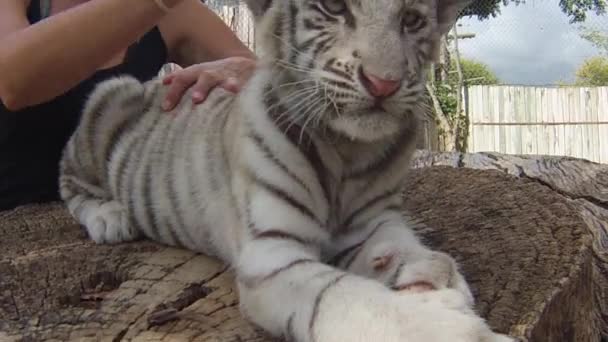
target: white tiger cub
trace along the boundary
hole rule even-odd
[[[116,243],[144,236],[160,242],[217,256],[235,268],[243,315],[273,335],[300,342],[411,341],[489,342],[512,341],[509,337],[493,333],[472,310],[472,296],[452,257],[429,249],[420,243],[400,212],[402,183],[416,139],[418,106],[424,87],[424,71],[434,54],[440,35],[446,32],[468,0],[248,0],[249,5],[256,18],[258,45],[262,50],[260,68],[238,97],[216,88],[202,105],[194,107],[187,98],[177,107],[178,116],[165,115],[159,106],[165,90],[158,79],[144,84],[125,76],[100,84],[87,103],[81,123],[64,151],[60,180],[61,194],[71,212],[87,229],[91,238],[99,243]]]

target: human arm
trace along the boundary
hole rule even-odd
[[[26,15],[28,1],[18,0],[1,0],[0,5],[0,76],[0,99],[9,110],[16,110],[47,101],[59,95],[94,73],[99,67],[153,27],[166,15],[153,0],[93,0],[59,13],[33,25],[29,24]],[[167,6],[176,7],[183,0],[163,0]]]
[[[171,59],[184,68],[194,64],[219,60],[231,57],[238,57],[255,58],[254,54],[236,35],[225,23],[225,22],[199,0],[184,0],[182,4],[174,9],[169,15],[160,22],[159,26],[167,41],[176,42],[169,49]]]
[[[169,34],[178,35],[177,37],[167,37],[169,41],[175,41],[176,45],[170,48],[172,58],[176,63],[185,68],[171,73],[163,79],[169,87],[164,106],[165,110],[172,110],[182,97],[186,90],[192,88],[192,101],[197,104],[204,101],[208,92],[214,87],[219,86],[233,92],[238,92],[248,80],[256,66],[256,58],[254,54],[218,16],[198,0],[185,0],[183,4],[160,24],[160,29]]]

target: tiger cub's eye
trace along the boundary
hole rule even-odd
[[[426,22],[425,18],[418,12],[413,10],[409,10],[404,13],[402,20],[403,26],[410,31],[415,31],[419,30],[425,26]]]
[[[324,9],[331,14],[335,15],[339,15],[343,14],[347,11],[347,7],[345,1],[343,0],[322,0],[321,3]]]

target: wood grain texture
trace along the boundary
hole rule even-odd
[[[566,334],[555,341],[600,341],[600,334],[604,341],[608,341],[608,165],[595,163],[585,160],[567,157],[536,156],[522,155],[518,156],[493,153],[475,153],[471,154],[451,153],[433,153],[419,150],[413,164],[415,168],[425,168],[433,166],[444,166],[460,169],[494,170],[521,180],[528,181],[540,185],[573,208],[584,222],[585,234],[591,234],[590,265],[582,264],[576,267],[577,272],[589,273],[591,278],[588,282],[570,277],[553,279],[564,286],[555,290],[555,299],[546,301],[546,310],[541,315],[546,321],[539,320],[539,327],[529,326],[525,337],[537,341],[554,341],[540,338],[544,334],[548,334],[547,329],[562,331]],[[576,321],[575,317],[582,313],[583,304],[574,298],[583,291],[590,291],[591,304],[588,322],[580,328],[589,330],[592,337],[573,339],[566,332],[570,333],[574,324],[568,324],[567,316],[571,315],[570,322]],[[573,242],[566,239],[559,242],[558,250],[570,246]],[[581,289],[572,292],[578,280]],[[469,192],[473,193],[476,183],[473,183]],[[488,196],[487,201],[500,200]],[[562,298],[569,299],[565,303]],[[562,317],[565,321],[555,318]]]
[[[608,277],[606,228],[608,220],[608,167],[573,159],[520,157],[491,154],[434,154],[419,152],[407,187],[405,210],[427,227],[419,232],[429,244],[454,256],[460,263],[477,299],[476,309],[498,331],[511,333],[524,341],[599,342],[602,329],[606,330]],[[0,214],[0,337],[0,341],[269,341],[271,340],[240,317],[232,273],[215,259],[145,241],[111,246],[98,246],[90,242],[59,203],[27,206]]]

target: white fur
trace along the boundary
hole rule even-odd
[[[325,299],[321,304],[320,315],[314,331],[317,341],[332,342],[350,341],[355,342],[381,341],[386,342],[467,342],[471,341],[486,342],[506,342],[510,339],[492,333],[481,319],[469,313],[460,294],[451,289],[420,293],[397,294],[386,292],[363,283],[349,282],[345,281],[330,290]]]
[[[350,98],[341,111],[330,106],[334,100],[327,93],[303,90],[293,85],[318,83],[331,73],[321,64],[309,72],[310,52],[295,56],[290,77],[274,63],[279,51],[287,55],[294,49],[289,42],[313,37],[300,26],[284,41],[270,34],[279,23],[277,13],[289,14],[289,2],[276,1],[263,18],[259,2],[249,2],[258,12],[259,43],[265,48],[264,61],[243,91],[236,97],[220,89],[213,90],[202,105],[193,106],[187,94],[171,116],[159,108],[166,91],[157,78],[143,85],[131,78],[121,78],[99,85],[86,105],[82,123],[69,142],[61,165],[61,193],[71,212],[86,227],[92,239],[100,244],[132,240],[141,234],[165,244],[176,245],[218,257],[235,269],[242,314],[271,334],[302,342],[382,341],[391,342],[507,342],[510,338],[492,333],[486,323],[474,313],[471,291],[453,258],[424,246],[414,234],[411,224],[396,210],[403,204],[400,192],[415,142],[417,107],[407,104],[418,99],[416,83],[387,100],[384,110],[369,113],[370,100],[352,69],[364,63],[377,75],[410,77],[421,72],[418,57],[431,47],[417,47],[385,21],[386,11],[398,13],[403,3],[392,0],[362,1],[365,17],[356,12],[360,29],[350,31],[342,17],[330,31],[337,37],[320,61],[341,60],[342,73],[351,73],[351,85],[341,89]],[[276,123],[271,106],[285,106],[289,122],[301,125],[297,142],[285,126]],[[436,290],[419,293],[410,289],[409,284],[430,283]],[[277,103],[266,103],[268,86],[275,92]],[[433,4],[420,9],[427,14],[436,8],[434,0],[425,0]],[[283,21],[283,34],[289,34],[288,22]],[[293,0],[303,13],[306,4]],[[103,160],[103,151],[110,151],[108,160]],[[418,36],[429,35],[430,26]],[[350,50],[354,46],[362,57]],[[468,0],[445,0],[462,3]]]

